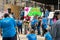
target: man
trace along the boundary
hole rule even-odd
[[[19,35],[21,33],[22,35],[22,23],[23,23],[21,19],[22,18],[18,18],[17,27],[18,25],[18,29]]]
[[[47,17],[49,16],[49,12],[48,9],[46,9],[45,14],[44,16]]]
[[[55,12],[56,15],[58,19],[56,23],[52,26],[51,33],[51,34],[53,38],[53,40],[60,40],[60,12]]]
[[[41,22],[42,18],[40,17],[38,17],[38,22],[37,29],[38,35],[42,34],[40,32]]]
[[[45,29],[47,28],[48,22],[47,18],[44,16],[43,16],[42,21],[42,25],[43,35],[42,33],[43,37],[46,30]]]
[[[25,23],[25,32],[28,31],[29,31],[30,28],[29,27],[30,19],[31,17],[27,15],[28,16],[24,16],[25,21],[24,19]],[[25,33],[25,34],[26,34],[27,33]]]
[[[46,29],[44,30],[46,30],[44,34],[45,39],[48,40],[52,40],[52,37],[49,31],[51,29],[48,28]]]
[[[31,28],[35,31],[38,24],[38,17],[36,16],[34,16],[33,20],[31,22]]]
[[[2,40],[17,40],[16,31],[15,27],[16,25],[16,24],[14,19],[9,17],[9,14],[5,13],[7,14],[4,14],[4,19],[2,19],[0,23],[0,27],[2,30]]]
[[[21,20],[24,20],[24,7],[22,7],[21,11],[20,9],[20,14]]]

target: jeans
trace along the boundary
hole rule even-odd
[[[37,30],[39,36],[40,34],[40,27],[37,27]]]
[[[18,25],[18,30],[19,34],[21,29],[21,35],[22,33],[22,25],[21,25],[19,27]]]

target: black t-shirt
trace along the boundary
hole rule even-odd
[[[38,24],[39,27],[41,25],[41,21],[39,21]]]

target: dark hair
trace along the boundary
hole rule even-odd
[[[58,20],[57,16],[54,14],[53,19],[56,18],[56,20]]]
[[[10,14],[5,13],[4,16],[5,18],[10,16],[8,15]]]
[[[38,19],[42,19],[42,17],[38,17]]]
[[[8,12],[10,15],[11,11],[11,8],[8,8]]]
[[[32,30],[31,28],[30,33],[35,33],[33,29]]]
[[[53,20],[55,17],[57,21],[58,19],[58,17],[57,17],[60,13],[59,11],[58,11],[54,13],[54,15]]]
[[[24,10],[24,7],[21,8]]]

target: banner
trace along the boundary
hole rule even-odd
[[[35,15],[40,16],[42,15],[42,11],[41,13],[40,7],[25,7],[25,17],[26,15],[33,16],[37,16]]]

